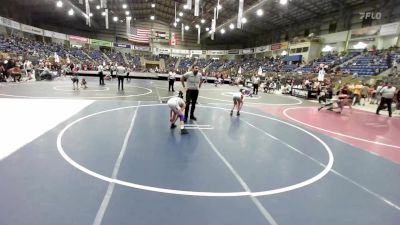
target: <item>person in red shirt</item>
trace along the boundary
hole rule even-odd
[[[14,80],[14,82],[18,82],[17,81],[19,82],[21,78],[21,71],[18,65],[17,64],[12,68],[10,69],[10,73]]]

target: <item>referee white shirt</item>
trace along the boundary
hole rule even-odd
[[[168,79],[171,80],[175,80],[176,73],[171,71],[170,73],[169,71],[169,74]]]
[[[116,70],[117,76],[125,76],[126,75],[126,71],[125,66],[124,68],[121,64],[120,66],[118,66]]]

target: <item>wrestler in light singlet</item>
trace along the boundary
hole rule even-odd
[[[183,97],[181,93],[183,92],[180,92],[180,97],[173,97],[170,99],[169,99],[167,103],[170,109],[170,115],[171,129],[175,128],[176,127],[175,123],[179,117],[180,120],[180,124],[181,132],[182,134],[186,134],[187,132],[184,126],[184,111],[186,106],[185,101],[182,99]]]

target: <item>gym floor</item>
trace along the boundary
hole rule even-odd
[[[400,220],[400,136],[400,120],[354,109],[351,113],[347,108],[342,115],[327,111],[317,112],[317,104],[288,96],[261,93],[253,98],[246,98],[240,117],[228,115],[232,105],[232,95],[239,88],[226,85],[216,87],[212,84],[205,84],[201,90],[195,113],[198,120],[188,122],[189,134],[182,136],[178,130],[169,129],[169,108],[164,102],[178,93],[168,92],[168,81],[133,79],[129,82],[125,81],[125,92],[117,91],[117,81],[106,81],[106,86],[99,86],[97,78],[88,78],[88,89],[72,90],[72,83],[69,79],[0,85],[0,103],[3,122],[0,130],[0,225],[101,225],[153,224],[189,225],[221,224],[344,225],[398,225]],[[180,82],[175,82],[175,91],[180,90]]]

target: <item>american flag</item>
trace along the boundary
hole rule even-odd
[[[146,29],[131,27],[130,32],[128,35],[128,40],[135,42],[142,43],[149,43],[150,37],[149,39],[150,33],[150,29]]]

